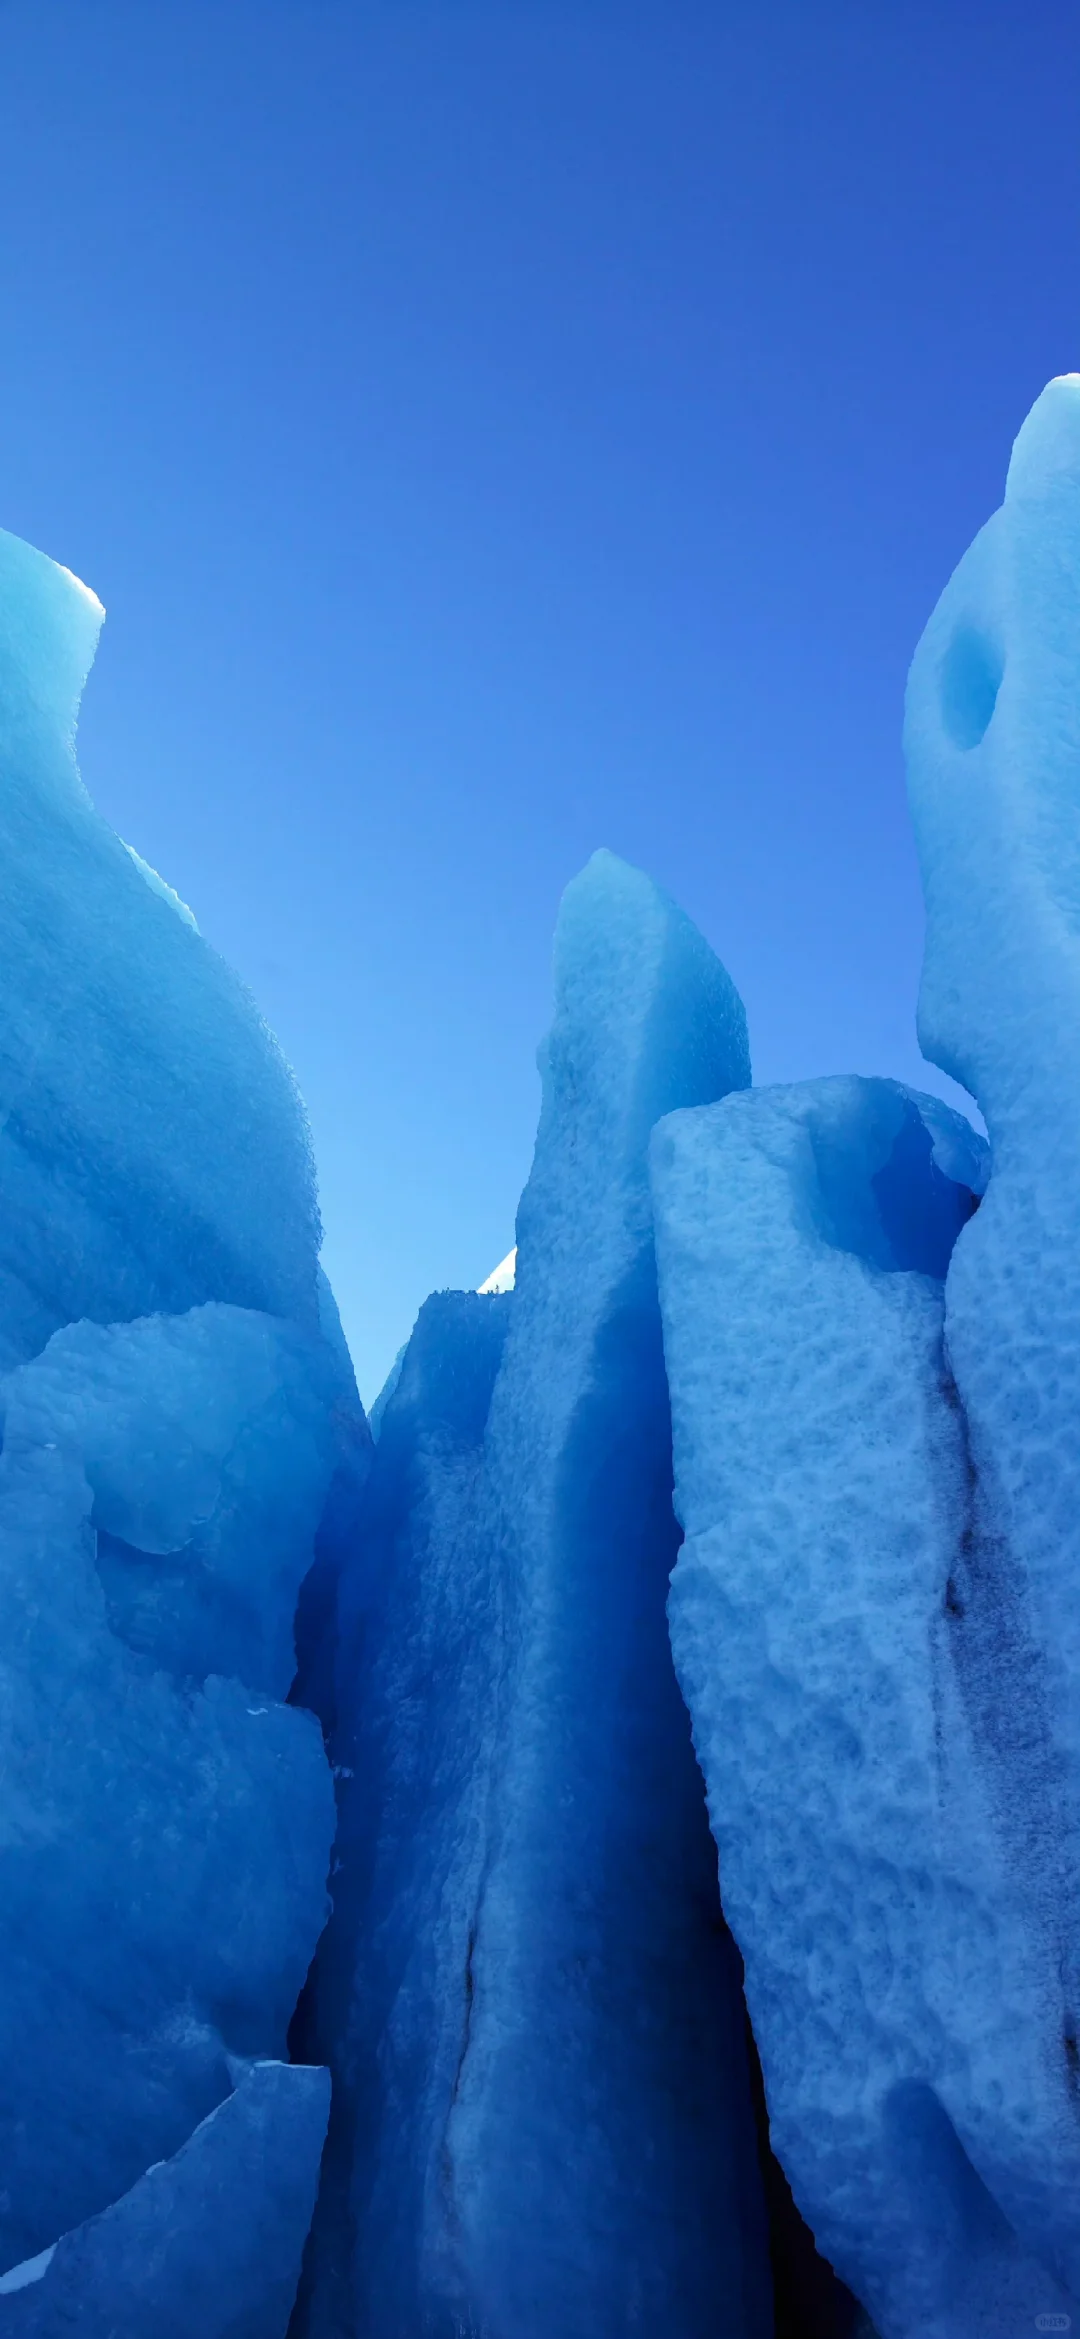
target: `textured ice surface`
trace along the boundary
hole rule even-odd
[[[58,1326],[84,1316],[103,1323],[219,1299],[316,1324],[317,1220],[309,1143],[299,1100],[274,1042],[238,981],[94,810],[78,777],[72,748],[78,701],[101,623],[101,606],[67,571],[0,531],[0,1200],[0,1369],[35,1354]]]
[[[370,1486],[375,1574],[353,1700],[361,1721],[348,1753],[334,1920],[319,1958],[321,2032],[349,2042],[334,2077],[355,2103],[355,2158],[314,2237],[316,2270],[340,2251],[338,2291],[317,2270],[307,2330],[315,2334],[489,2331],[522,2339],[615,2339],[637,2327],[677,2339],[712,2339],[719,2313],[733,2339],[769,2330],[768,2278],[737,1979],[720,1915],[702,1792],[665,1637],[665,1595],[674,1552],[669,1431],[653,1261],[645,1146],[657,1115],[749,1080],[743,1012],[726,975],[694,929],[649,882],[605,853],[567,890],[556,939],[556,1020],[542,1055],[544,1095],[534,1166],[519,1214],[516,1289],[501,1299],[470,1295],[428,1303],[385,1412]],[[351,2269],[343,2220],[347,2201],[356,2222]]]
[[[0,2339],[169,2339],[285,2339],[315,2193],[329,2098],[329,2078],[324,2071],[257,2062],[171,2158],[150,2168],[120,2200],[0,2280]]]
[[[300,1583],[308,1568],[336,1456],[331,1409],[336,1386],[335,1366],[322,1344],[297,1328],[253,1312],[213,1303],[182,1316],[158,1316],[106,1329],[84,1321],[54,1335],[41,1356],[0,1383],[5,1437],[10,1454],[32,1446],[70,1453],[90,1487],[97,1567],[112,1629],[129,1646],[175,1674],[201,1682],[211,1673],[238,1675],[250,1686],[284,1699],[295,1674],[293,1623]]]
[[[113,1329],[75,1326],[8,1379],[0,1488],[0,1744],[5,1782],[0,1842],[0,2267],[27,2257],[122,2194],[152,2160],[169,2156],[229,2089],[228,2054],[277,2056],[323,1920],[333,1814],[329,1775],[315,1718],[274,1702],[288,1682],[286,1610],[308,1556],[328,1471],[302,1381],[290,1411],[288,1329],[225,1307]],[[269,1535],[265,1619],[258,1600],[264,1536],[279,1500],[296,1533],[289,1553]],[[246,1633],[253,1655],[249,1680],[239,1650]]]
[[[930,621],[911,668],[906,731],[910,794],[929,916],[918,1026],[924,1051],[970,1088],[986,1118],[994,1165],[984,1206],[956,1249],[946,1288],[946,1341],[968,1438],[972,1508],[952,1627],[956,1665],[980,1767],[989,1784],[994,1828],[1043,1949],[1038,1985],[1014,2019],[1042,2060],[1039,2087],[998,2126],[995,2192],[1018,2231],[1080,2291],[1080,1443],[1080,579],[1080,375],[1051,382],[1016,439],[1003,503],[963,559]]]
[[[657,1250],[673,1423],[677,1508],[687,1530],[670,1597],[673,1648],[708,1786],[726,1915],[745,1958],[747,2000],[763,2067],[774,2145],[820,2246],[869,2308],[883,2339],[1011,2339],[1063,2303],[1049,2270],[1005,2222],[997,2181],[1003,2139],[1038,2127],[1055,2086],[1034,2012],[1048,1979],[1023,1877],[994,1825],[993,1793],[954,1645],[970,1503],[965,1433],[942,1350],[943,1272],[985,1177],[984,1148],[957,1116],[888,1082],[843,1079],[756,1093],[665,1121],[652,1143]],[[1003,1705],[1018,1685],[998,1679]]]

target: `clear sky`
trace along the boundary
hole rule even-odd
[[[548,1015],[550,937],[561,887],[599,843],[646,867],[698,920],[744,992],[759,1080],[851,1069],[920,1078],[913,1024],[921,914],[898,749],[904,673],[944,578],[1000,495],[1012,435],[1048,375],[1080,364],[1080,12],[1072,0],[708,0],[441,0],[129,0],[0,0],[0,521],[76,569],[110,611],[80,731],[83,774],[102,811],[178,889],[254,991],[296,1070],[314,1126],[331,1275],[369,1398],[429,1288],[477,1283],[509,1246],[538,1106],[534,1051]]]

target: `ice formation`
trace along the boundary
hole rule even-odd
[[[352,1575],[336,1627],[340,1714],[334,1742],[339,1805],[332,1921],[320,1950],[304,2034],[305,2050],[332,2061],[334,2084],[330,2139],[308,2265],[301,2331],[323,2334],[423,2331],[445,2280],[438,2247],[449,2250],[439,2145],[459,2066],[469,1964],[469,1924],[481,1847],[482,1758],[494,1660],[491,1569],[479,1534],[478,1497],[484,1427],[506,1332],[506,1300],[446,1292],[426,1301],[387,1398],[361,1520],[359,1580]]]
[[[214,1309],[103,1330],[83,1324],[56,1335],[41,1358],[8,1377],[0,1474],[0,1597],[5,1821],[0,1859],[0,2133],[4,2174],[0,2251],[4,2265],[28,2256],[123,2193],[151,2160],[169,2155],[230,2087],[229,2055],[278,2054],[322,1922],[333,1819],[329,1778],[316,1722],[281,1703],[294,1669],[282,1645],[328,1479],[325,1454],[311,1438],[313,1399],[304,1387],[294,1414],[278,1351],[279,1330],[263,1318]],[[268,1507],[288,1488],[283,1520],[293,1537],[260,1601],[261,1532]]]
[[[0,1369],[38,1353],[53,1330],[84,1315],[103,1323],[221,1300],[315,1326],[318,1225],[309,1142],[299,1099],[273,1041],[235,977],[143,872],[90,802],[76,770],[72,746],[78,703],[103,614],[93,595],[43,555],[0,531],[0,858],[3,866],[0,977]]]
[[[675,1547],[668,1426],[646,1170],[648,1132],[662,1112],[748,1082],[744,1017],[728,978],[692,926],[649,882],[609,855],[598,855],[565,895],[556,941],[556,1021],[542,1055],[543,1105],[533,1170],[519,1210],[516,1288],[506,1296],[451,1295],[428,1302],[385,1410],[368,1496],[363,1611],[346,1640],[354,1709],[338,1741],[344,1765],[334,1915],[318,1959],[316,2044],[334,2068],[336,2101],[323,2202],[316,2220],[306,2333],[487,2331],[530,2339],[602,2339],[638,2328],[707,2339],[722,2297],[731,2339],[763,2339],[770,2326],[764,2234],[735,1961],[722,1924],[700,1782],[666,1644],[664,1603]]]
[[[73,761],[74,720],[102,611],[76,579],[10,537],[0,536],[0,999],[0,1763],[0,2330],[97,2332],[156,2339],[165,2331],[269,2339],[285,2331],[310,2207],[326,2110],[324,2075],[273,2070],[324,1919],[333,1827],[332,1785],[317,1720],[287,1701],[295,1672],[294,1621],[302,1582],[339,1564],[346,1493],[362,1473],[366,1432],[317,1262],[318,1226],[307,1127],[289,1074],[251,1003],[179,904],[92,810]]]
[[[652,1146],[657,1246],[683,1546],[670,1600],[673,1647],[709,1789],[726,1912],[745,1959],[747,2001],[763,2065],[774,2144],[817,2239],[869,2308],[883,2339],[1005,2339],[1035,2326],[1064,2329],[1080,2309],[1080,2054],[1077,2042],[1080,1610],[1074,1422],[1080,1377],[1074,1068],[1078,1051],[1076,776],[1080,738],[1080,380],[1051,384],[1017,441],[1005,501],[948,587],[913,664],[906,736],[929,919],[920,1026],[925,1051],[970,1088],[987,1118],[988,1161],[963,1121],[886,1083],[843,1081],[755,1094],[664,1122]]]
[[[235,2090],[205,2118],[171,2159],[153,2164],[119,2201],[0,2279],[0,2339],[142,2339],[285,2339],[318,2179],[329,2097],[327,2072],[257,2062],[238,2074]]]
[[[600,853],[563,899],[537,1146],[512,1252],[479,1291],[432,1296],[373,1410],[374,1448],[325,1276],[304,1112],[272,1038],[171,887],[95,815],[73,762],[74,717],[102,612],[68,572],[0,535],[0,2078],[0,2339],[481,2339],[772,2339],[798,2339],[882,2339],[1003,2339],[1080,2322],[1080,1100],[1080,376],[1051,383],[1017,439],[1004,501],[948,585],[911,668],[906,745],[929,922],[919,1019],[924,1051],[978,1100],[989,1133],[893,1081],[848,1077],[752,1091],[742,1004],[701,935],[645,877]]]
[[[985,1115],[994,1167],[984,1206],[957,1250],[946,1288],[946,1344],[966,1428],[970,1483],[968,1533],[957,1574],[953,1660],[1000,1841],[1023,1903],[1038,1981],[1016,2017],[1039,2077],[1024,2098],[1008,2088],[987,2124],[982,2164],[1011,2223],[1080,2296],[1080,1460],[1076,1432],[1080,1394],[1080,1242],[1076,1220],[1080,1154],[1080,832],[1080,375],[1052,381],[1024,424],[1013,450],[1003,506],[982,531],[942,596],[911,667],[906,736],[911,800],[927,904],[927,944],[918,1020],[924,1053],[965,1082]]]
[[[709,1791],[727,1915],[745,1959],[747,2004],[761,2056],[774,2146],[821,2248],[868,2306],[884,2339],[936,2330],[942,2304],[954,2307],[949,2339],[1013,2330],[987,2317],[1008,2298],[1050,2311],[1060,2303],[1052,2281],[1009,2235],[977,2170],[979,2123],[1004,2088],[1023,2107],[1039,2081],[1039,2043],[1022,2017],[1040,1983],[1011,1862],[994,1837],[991,1805],[952,1658],[953,1613],[968,1494],[964,1432],[942,1356],[943,1273],[986,1175],[978,1140],[955,1115],[890,1083],[847,1079],[760,1093],[665,1122],[654,1146],[657,1243],[675,1443],[677,1503],[686,1533],[670,1600],[673,1649]]]

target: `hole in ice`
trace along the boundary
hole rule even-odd
[[[914,1100],[884,1082],[864,1082],[855,1104],[846,1103],[839,1117],[822,1110],[810,1131],[818,1191],[816,1211],[818,1230],[835,1248],[848,1251],[885,1272],[918,1272],[943,1281],[957,1237],[978,1203],[968,1187],[945,1175],[934,1158],[934,1139]]]
[[[944,728],[955,744],[965,750],[975,747],[982,740],[993,716],[1003,672],[1003,660],[995,645],[974,627],[965,624],[955,632],[944,659],[941,678],[941,705]]]
[[[934,1159],[932,1136],[915,1107],[908,1103],[887,1162],[869,1180],[894,1267],[901,1271],[916,1271],[944,1280],[957,1236],[978,1204],[969,1189],[944,1175]]]

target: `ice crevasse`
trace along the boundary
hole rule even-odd
[[[741,1001],[703,936],[647,877],[600,852],[563,897],[535,1157],[518,1213],[515,1273],[428,1299],[367,1428],[325,1277],[307,1124],[290,1074],[252,1003],[167,885],[93,811],[73,760],[75,714],[102,612],[67,571],[0,535],[0,2338],[53,2339],[635,2339],[1003,2339],[1080,2323],[1080,1221],[1080,378],[1052,382],[1017,438],[1004,500],[944,591],[911,667],[905,743],[928,926],[918,1026],[925,1054],[973,1096],[987,1127],[894,1080],[848,1077],[753,1089]]]
[[[701,1786],[667,1645],[664,1606],[676,1535],[670,1500],[670,1446],[646,1168],[648,1131],[668,1105],[717,1095],[749,1078],[744,1014],[726,974],[693,927],[645,877],[601,853],[566,892],[555,942],[555,1020],[541,1054],[543,1100],[533,1168],[520,1207],[515,1288],[506,1294],[436,1294],[423,1310],[384,1412],[361,1525],[363,1584],[341,1636],[336,1751],[342,1775],[334,1913],[315,1966],[313,2049],[333,2070],[335,2102],[299,2327],[314,2335],[486,2332],[585,2339],[661,2327],[674,2339],[707,2339],[722,2297],[731,2339],[759,2339],[771,2326],[768,2273],[736,1960],[722,1923]]]

